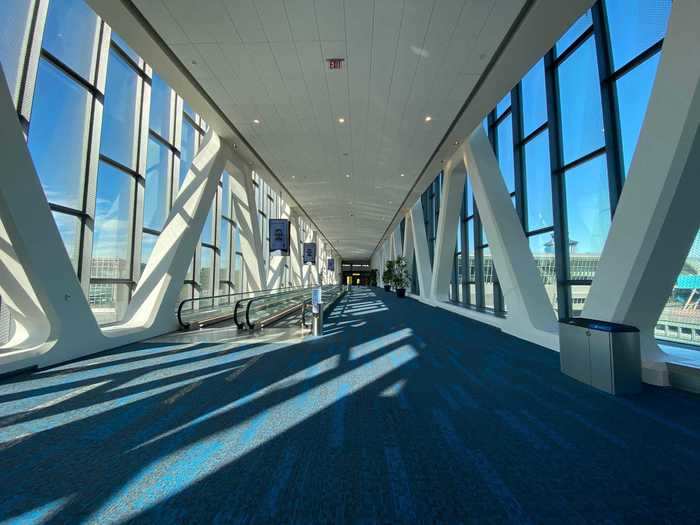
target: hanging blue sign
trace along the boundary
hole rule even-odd
[[[329,258],[327,262],[327,270],[332,272],[335,270],[334,265],[334,260],[333,258]]]
[[[303,243],[303,264],[309,264],[316,265],[316,243]]]
[[[271,255],[275,255],[288,256],[290,252],[290,222],[286,219],[269,219],[269,250]]]

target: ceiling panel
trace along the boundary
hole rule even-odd
[[[369,257],[410,187],[471,91],[488,61],[522,7],[524,0],[209,0],[195,4],[190,0],[134,0],[135,4],[219,106],[305,208],[342,255],[355,258]],[[328,70],[325,59],[336,57],[347,59],[343,70]],[[434,117],[432,123],[423,122],[426,115]]]

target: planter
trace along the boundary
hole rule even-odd
[[[390,292],[391,288],[391,286],[386,284],[384,285],[384,289],[386,292]]]
[[[406,293],[406,289],[404,288],[399,288],[396,290],[396,294],[398,298],[404,298]]]

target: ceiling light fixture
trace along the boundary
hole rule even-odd
[[[432,116],[428,115],[424,117],[426,118],[424,119],[426,123],[428,123],[432,121]]]
[[[338,118],[338,123],[342,124],[345,123],[345,118],[341,117]]]
[[[260,124],[260,120],[258,119],[254,119],[253,122],[255,124]]]
[[[403,173],[401,173],[400,176],[403,177],[406,175]]]
[[[350,178],[350,174],[348,173],[346,173],[345,177],[348,178]]]

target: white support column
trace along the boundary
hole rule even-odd
[[[481,221],[488,237],[493,259],[508,310],[507,318],[502,329],[506,332],[553,349],[558,349],[558,331],[553,309],[547,295],[523,230],[502,177],[496,156],[482,127],[478,125],[465,144],[464,160],[470,178]],[[457,233],[452,232],[452,240]]]
[[[463,200],[466,171],[463,166],[447,166],[444,171],[442,192],[440,202],[440,210],[436,238],[433,269],[430,294],[433,299],[439,301],[447,301],[449,297],[449,285],[453,270],[457,228],[460,220],[460,212]]]
[[[413,270],[413,263],[414,249],[411,220],[411,214],[409,213],[405,215],[404,244],[402,250],[402,255],[406,258],[407,271],[409,276],[412,276]]]
[[[403,251],[401,243],[401,236],[400,223],[394,231],[393,236],[393,243],[394,259],[398,258],[398,257],[403,255]]]
[[[232,189],[235,214],[235,219],[240,232],[241,248],[247,290],[251,291],[264,289],[266,284],[265,279],[264,263],[262,255],[262,242],[260,234],[260,226],[258,222],[258,212],[255,199],[255,193],[250,171],[246,169],[242,170],[232,166],[229,171],[232,175]]]
[[[290,268],[292,284],[294,286],[302,286],[302,260],[300,242],[301,244],[299,222],[299,216],[298,211],[294,208],[292,208],[290,214]]]
[[[311,242],[316,243],[316,259],[315,264],[310,266],[310,285],[318,286],[320,283],[320,277],[319,279],[320,270],[319,270],[321,262],[320,255],[320,246],[318,233],[314,230],[312,233]]]
[[[416,272],[418,280],[420,296],[424,298],[429,298],[432,278],[432,272],[425,228],[421,199],[419,198],[411,209],[410,213],[411,219],[411,234],[413,238],[413,244],[415,255]]]
[[[669,384],[664,355],[654,338],[654,327],[666,303],[698,229],[700,218],[697,207],[700,190],[700,63],[700,34],[697,29],[697,22],[700,18],[700,3],[693,0],[679,0],[674,3],[649,104],[629,172],[583,313],[587,317],[634,325],[640,329],[642,349],[642,377],[645,382],[660,385]]]

